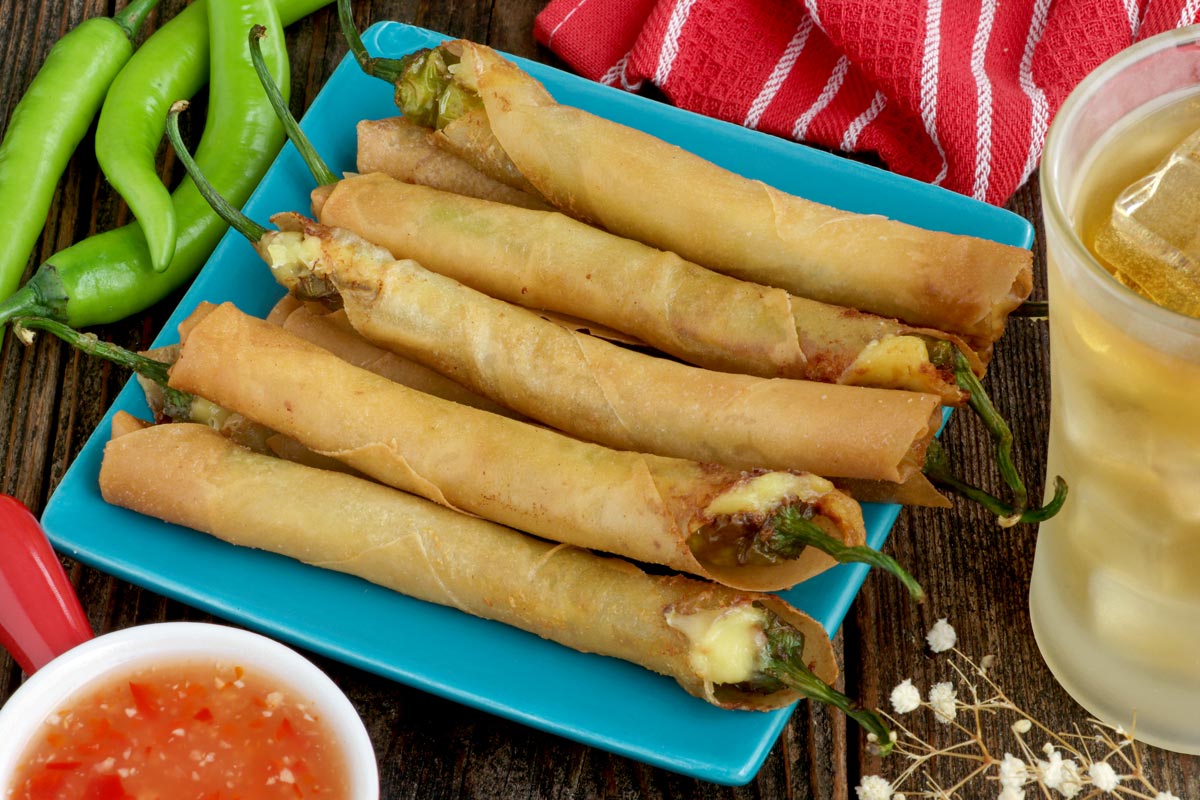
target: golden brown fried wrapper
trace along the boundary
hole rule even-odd
[[[381,173],[411,184],[419,184],[445,191],[526,208],[548,210],[551,206],[539,198],[491,178],[435,143],[436,134],[415,124],[402,116],[379,120],[361,120],[357,126],[357,168],[360,173]]]
[[[296,307],[284,316],[277,314],[275,320],[268,319],[293,334],[331,352],[349,363],[414,389],[431,395],[505,416],[521,419],[521,415],[475,392],[412,360],[373,344],[358,334],[348,320],[344,310],[315,312],[311,305],[297,302]]]

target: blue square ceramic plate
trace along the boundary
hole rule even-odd
[[[204,535],[104,504],[97,489],[98,471],[112,413],[120,409],[146,418],[148,412],[135,383],[128,384],[51,497],[43,521],[55,546],[66,554],[115,575],[297,645],[463,703],[647,763],[714,782],[740,784],[752,779],[787,721],[791,708],[771,713],[723,711],[685,694],[673,681],[620,661],[576,652],[511,628],[407,598],[352,577],[313,568],[272,554],[237,548]],[[653,133],[736,171],[822,202],[856,211],[879,213],[920,225],[1029,247],[1033,235],[1028,223],[1011,213],[844,159],[614,90],[538,64],[522,62],[560,101]],[[349,59],[338,67],[304,119],[303,127],[334,170],[354,170],[356,121],[396,115],[389,86],[363,74]],[[202,301],[232,301],[248,313],[264,315],[283,294],[248,244],[233,232],[225,237],[159,337],[158,345],[177,341],[176,325]],[[245,208],[248,214],[264,224],[272,213],[289,209],[308,213],[312,180],[290,144],[276,161]],[[866,575],[866,567],[844,565],[783,595],[835,632]],[[443,35],[400,24],[382,23],[363,37],[373,53],[396,57],[443,40]],[[866,508],[869,543],[881,547],[899,511],[895,505]]]

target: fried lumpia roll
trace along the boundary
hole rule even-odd
[[[424,394],[353,366],[322,349],[227,305],[203,308],[180,329],[186,337],[169,381],[174,388],[201,396],[293,438],[311,450],[335,458],[386,484],[536,535],[697,574],[745,590],[772,590],[792,585],[831,565],[831,558],[811,547],[786,551],[786,539],[811,530],[850,546],[862,545],[864,533],[860,507],[824,479],[807,473],[733,470],[716,465],[610,449],[545,429]]]
[[[108,502],[214,535],[233,544],[272,551],[321,567],[355,575],[409,596],[508,624],[575,649],[623,659],[673,678],[690,693],[724,708],[767,710],[794,703],[801,695],[764,678],[766,629],[773,622],[792,627],[802,638],[801,660],[822,682],[833,682],[837,671],[828,636],[815,621],[774,596],[743,592],[679,576],[650,576],[624,560],[598,556],[574,547],[549,543],[360,478],[318,470],[246,451],[200,425],[178,424],[130,430],[107,444],[100,474],[101,491]]]
[[[273,218],[281,231],[265,235],[257,246],[279,281],[293,289],[312,289],[315,284],[331,284],[355,329],[373,342],[419,361],[506,406],[570,434],[621,449],[720,463],[739,469],[796,469],[834,478],[844,477],[901,482],[921,472],[925,450],[940,420],[940,401],[936,395],[765,378],[707,370],[625,349],[596,338],[563,329],[526,310],[488,296],[409,261],[395,261],[387,251],[343,229],[327,227],[290,213]]]
[[[434,140],[435,134],[403,117],[362,121],[357,124],[357,168],[360,173],[381,173],[411,184],[419,184],[458,194],[526,208],[548,210],[551,206],[539,198],[491,178],[437,144]]]
[[[418,81],[428,92],[396,92],[404,114],[420,121],[422,104],[436,103],[462,109],[477,128],[482,117],[495,144],[482,150],[516,171],[553,204],[573,216],[681,256],[704,266],[758,283],[785,288],[794,294],[962,335],[983,354],[1003,331],[1007,315],[1027,297],[1032,287],[1030,252],[972,237],[925,230],[880,216],[850,213],[787,194],[758,181],[746,179],[650,135],[556,102],[535,79],[485,46],[455,40],[410,58],[401,88]],[[443,114],[435,122],[449,131],[453,123]]]
[[[786,291],[744,281],[700,267],[677,256],[600,230],[563,215],[522,209],[413,186],[378,174],[349,177],[326,192],[314,193],[314,211],[322,223],[349,230],[389,250],[396,258],[408,258],[487,294],[534,309],[548,309],[596,321],[629,333],[663,352],[702,367],[731,372],[933,392],[954,405],[966,399],[948,363],[937,367],[931,360],[930,347],[939,342],[965,350],[979,374],[983,366],[962,341],[941,332],[915,329],[892,320],[789,295]]]

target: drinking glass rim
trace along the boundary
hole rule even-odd
[[[1062,181],[1052,182],[1049,175],[1056,170],[1046,165],[1058,165],[1063,141],[1086,102],[1111,77],[1145,58],[1168,49],[1188,44],[1200,44],[1200,24],[1166,31],[1134,44],[1110,57],[1085,77],[1069,94],[1052,121],[1047,134],[1039,180],[1048,229],[1053,228],[1073,256],[1083,263],[1102,289],[1131,304],[1138,313],[1187,335],[1200,338],[1200,318],[1192,317],[1157,304],[1121,283],[1101,265],[1078,237],[1064,206]]]

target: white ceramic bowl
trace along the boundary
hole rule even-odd
[[[4,797],[28,742],[49,714],[65,705],[73,696],[109,679],[154,664],[201,660],[234,661],[263,675],[277,677],[280,683],[305,696],[306,703],[319,710],[335,740],[342,745],[351,784],[347,800],[377,800],[379,793],[378,772],[372,745],[358,712],[332,680],[310,661],[286,646],[262,635],[227,626],[207,623],[170,622],[142,625],[109,633],[88,641],[55,658],[29,678],[0,709],[0,797]]]

